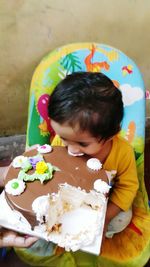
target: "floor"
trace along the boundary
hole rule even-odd
[[[28,267],[30,266],[26,264],[21,261],[16,255],[13,251],[14,250],[10,250],[7,254],[4,260],[0,261],[0,267]],[[150,140],[146,143],[145,152],[145,182],[148,194],[150,200],[150,184],[149,180],[150,168]],[[5,165],[6,167],[9,163],[9,161],[6,161],[2,162],[1,160],[0,165],[0,173],[2,173],[5,169]],[[146,266],[144,267],[150,267],[150,259]]]

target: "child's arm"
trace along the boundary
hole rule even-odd
[[[113,202],[109,201],[108,204],[106,213],[105,224],[108,225],[112,218],[113,219],[121,210],[122,212],[121,208],[120,208],[115,204]]]
[[[110,193],[109,201],[110,201],[117,206],[120,207],[121,210],[126,211],[131,207],[138,190],[139,184],[137,173],[136,163],[133,148],[125,141],[118,140],[118,144],[116,141],[116,148],[114,152],[111,156],[111,161],[109,162],[109,166],[104,166],[105,169],[113,169],[117,171],[117,174],[113,181],[114,181],[111,194]],[[108,161],[107,160],[107,165],[108,165]]]
[[[105,219],[105,223],[103,233],[103,241],[102,241],[103,243],[105,239],[105,235],[107,231],[108,226],[111,220],[112,219],[122,211],[121,208],[120,208],[112,202],[110,201],[109,200],[107,207],[106,215]]]

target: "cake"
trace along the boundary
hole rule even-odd
[[[71,185],[76,187],[80,187],[88,192],[93,189],[93,185],[95,180],[99,179],[99,178],[108,183],[108,179],[105,170],[101,169],[97,171],[93,171],[89,169],[86,165],[87,160],[91,157],[88,156],[76,157],[69,155],[65,147],[54,147],[51,153],[44,154],[43,156],[46,162],[49,162],[60,169],[60,171],[55,171],[52,179],[42,184],[38,181],[30,182],[26,183],[26,188],[23,194],[16,196],[14,196],[5,192],[5,195],[8,203],[11,207],[13,209],[20,211],[30,223],[33,227],[36,223],[35,215],[32,209],[32,204],[34,200],[38,197],[42,195],[46,195],[49,193],[58,193],[58,185],[63,183],[67,183]],[[11,179],[17,178],[20,170],[19,168],[14,168],[12,165],[9,170],[6,178],[5,183],[6,185]],[[37,155],[37,149],[24,153],[24,156],[29,157]],[[33,170],[29,170],[28,173],[33,173]]]
[[[18,211],[27,219],[33,230],[40,224],[44,224],[45,220],[47,221],[46,230],[51,234],[53,230],[59,232],[59,228],[62,224],[62,221],[59,225],[59,218],[61,221],[61,216],[66,212],[73,212],[77,209],[83,209],[82,212],[92,209],[94,212],[101,209],[102,204],[105,200],[105,194],[101,194],[99,189],[103,183],[105,184],[104,189],[105,190],[108,184],[108,178],[104,169],[100,168],[94,170],[87,166],[87,162],[90,158],[89,156],[85,155],[78,157],[71,156],[65,147],[61,147],[53,147],[52,151],[39,155],[37,149],[36,149],[23,153],[24,158],[21,158],[21,164],[29,158],[32,164],[32,159],[40,157],[48,164],[52,164],[54,166],[52,178],[43,182],[38,180],[26,182],[24,187],[23,185],[23,192],[19,195],[13,195],[8,191],[6,189],[8,184],[13,181],[13,187],[17,186],[16,181],[21,172],[21,169],[12,165],[9,169],[5,182],[5,197],[9,206],[14,210]],[[28,172],[26,169],[26,163],[23,167],[28,176],[32,176],[36,169],[31,169],[30,164],[27,164],[28,168]],[[103,211],[101,212],[95,221],[96,226],[94,230],[96,234],[96,228],[99,224],[100,216],[102,216],[104,222],[104,216]],[[87,231],[86,229],[86,239],[83,233],[84,239],[90,240],[87,236]],[[51,236],[51,241],[53,241],[53,236]],[[15,161],[15,166],[18,166]],[[67,243],[71,242],[69,239]],[[96,181],[96,187],[94,184]],[[66,236],[63,241],[66,240]]]

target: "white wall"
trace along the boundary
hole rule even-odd
[[[150,36],[149,32],[150,18],[150,1],[148,0],[59,0],[0,0],[0,94],[0,136],[25,133],[27,117],[28,97],[30,83],[33,72],[36,66],[43,56],[53,49],[62,45],[73,42],[86,41],[93,41],[110,45],[120,49],[135,61],[141,70],[147,89],[150,88],[150,81],[149,77],[150,67],[150,62],[149,58],[150,52]],[[150,107],[147,107],[148,114],[150,117]]]

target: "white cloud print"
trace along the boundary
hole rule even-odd
[[[132,87],[132,86],[128,84],[124,84],[119,86],[121,87],[119,88],[122,94],[124,106],[128,106],[131,105],[137,101],[138,101],[143,98],[144,94],[144,93],[140,87]]]

